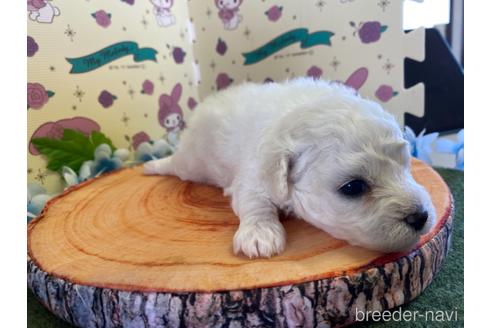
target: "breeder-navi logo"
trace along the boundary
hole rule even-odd
[[[133,55],[133,61],[138,62],[149,60],[156,61],[156,57],[157,51],[152,48],[140,48],[136,42],[128,41],[124,41],[111,45],[91,54],[77,58],[65,58],[72,66],[70,73],[72,74],[89,72],[107,64],[108,63],[128,55]]]
[[[423,312],[416,310],[413,311],[409,310],[404,310],[400,307],[398,310],[392,311],[388,310],[380,311],[363,311],[356,308],[356,315],[355,320],[356,322],[367,321],[372,321],[377,322],[381,321],[385,322],[392,321],[398,322],[405,321],[416,321],[435,322],[458,321],[458,312],[456,309],[451,311],[431,310]]]

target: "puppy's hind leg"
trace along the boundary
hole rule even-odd
[[[174,164],[172,160],[173,156],[169,156],[161,159],[148,161],[144,165],[144,174],[149,175],[175,175],[175,173]]]

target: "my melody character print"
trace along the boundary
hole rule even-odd
[[[182,87],[180,83],[177,83],[174,87],[170,95],[162,94],[159,99],[159,107],[158,118],[160,125],[166,129],[168,142],[173,146],[177,146],[179,133],[182,130],[187,126],[183,118],[183,111],[178,103],[180,99],[182,92]]]
[[[56,7],[46,0],[27,0],[27,10],[29,15],[29,19],[30,19],[39,23],[47,23],[49,24],[53,22],[54,17],[60,15],[60,10]]]
[[[150,0],[154,7],[153,12],[156,18],[158,25],[162,27],[167,27],[173,25],[176,21],[175,16],[171,13],[171,9],[174,3],[174,0]]]
[[[215,0],[215,4],[219,10],[218,16],[222,21],[224,25],[225,30],[233,30],[237,28],[239,24],[242,20],[242,16],[238,13],[240,5],[242,4],[243,0]]]

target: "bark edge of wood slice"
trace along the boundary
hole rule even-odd
[[[341,326],[355,321],[355,311],[385,310],[407,303],[419,295],[431,282],[439,270],[448,251],[452,231],[453,199],[447,186],[438,173],[422,162],[414,160],[411,168],[415,179],[429,191],[437,212],[437,221],[433,229],[421,239],[416,248],[407,253],[384,254],[359,248],[337,240],[299,220],[288,219],[283,222],[288,234],[287,249],[283,255],[269,259],[251,260],[234,256],[231,247],[232,237],[238,222],[221,191],[213,187],[185,182],[173,177],[149,177],[141,175],[141,167],[123,169],[72,187],[49,202],[42,214],[28,225],[28,285],[43,305],[60,318],[78,327],[240,327],[265,326],[286,327]]]

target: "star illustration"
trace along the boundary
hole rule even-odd
[[[83,97],[84,97],[85,93],[84,91],[80,89],[78,85],[77,84],[75,92],[73,94],[79,101],[80,102],[81,102]]]
[[[40,183],[44,185],[45,182],[48,175],[46,171],[41,171],[41,169],[38,169],[38,173],[36,174],[35,179],[40,182]]]
[[[76,33],[70,26],[71,25],[67,25],[67,27],[65,31],[64,32],[65,36],[66,34],[70,39],[72,43],[74,38],[75,37]]]
[[[148,23],[148,22],[145,17],[144,15],[141,21],[141,22],[145,29],[146,27],[147,29]]]
[[[340,62],[335,56],[331,62],[330,61],[330,66],[332,66],[335,71],[336,71],[339,65],[340,65]]]
[[[246,27],[243,33],[246,38],[250,38],[249,37],[251,33],[251,32],[248,27]]]
[[[326,6],[326,1],[322,0],[317,0],[315,4],[316,7],[321,11],[322,11],[323,7]]]
[[[128,123],[130,119],[125,112],[124,114],[123,112],[123,117],[122,115],[121,121],[126,125],[124,126],[128,126]]]
[[[135,91],[130,85],[128,90],[129,91],[127,91],[131,98],[133,99],[135,92]]]
[[[390,74],[391,70],[395,67],[394,66],[389,60],[388,58],[385,64],[384,64],[382,68],[388,73],[386,74]]]
[[[379,0],[378,5],[378,7],[379,5],[384,12],[388,6],[390,3],[390,1],[388,0]]]

